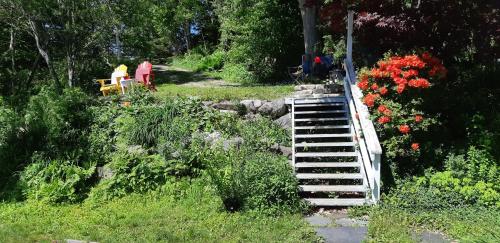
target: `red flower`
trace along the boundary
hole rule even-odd
[[[362,82],[358,82],[357,85],[361,90],[367,90],[368,88],[368,81],[360,81]]]
[[[388,90],[386,87],[383,87],[379,89],[380,94],[383,95],[387,94]]]
[[[380,105],[377,110],[381,113],[382,113],[387,110],[387,107],[383,105]]]
[[[418,76],[419,72],[417,70],[411,69],[405,72],[403,72],[403,77],[407,79],[408,78],[414,76],[414,77]]]
[[[360,76],[361,82],[364,82],[368,83],[369,81],[368,76],[365,74],[363,74]]]
[[[391,121],[391,118],[387,116],[383,116],[379,118],[378,121],[379,124],[383,124],[387,123]]]
[[[373,107],[376,99],[378,98],[378,95],[372,94],[370,93],[366,95],[365,96],[363,99],[364,104],[365,104],[369,107]]]
[[[408,82],[409,81],[403,78],[396,78],[394,79],[393,79],[396,84],[399,85],[404,84],[405,86]]]
[[[383,110],[383,114],[387,116],[391,116],[392,115],[392,111],[388,109],[387,108],[384,112]]]
[[[370,71],[370,75],[376,78],[382,78],[388,75],[388,73],[381,70],[381,69],[374,68]]]
[[[415,122],[418,123],[422,122],[423,120],[423,116],[419,115],[416,115],[415,118]]]
[[[419,150],[419,143],[413,143],[411,146],[411,148],[415,151]]]
[[[400,94],[405,90],[406,86],[405,84],[399,84],[397,87],[397,92]]]
[[[371,85],[371,89],[374,91],[377,91],[379,87],[377,87],[379,86],[375,83]]]
[[[407,125],[400,125],[399,127],[399,131],[404,134],[408,134],[411,130],[409,126]]]
[[[419,78],[418,80],[417,78],[418,87],[423,88],[428,88],[430,85],[429,81],[427,79]]]
[[[409,79],[408,86],[417,88],[418,87],[418,83],[416,79],[411,79],[410,81]]]

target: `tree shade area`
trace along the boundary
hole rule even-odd
[[[348,46],[347,25],[349,10],[354,14],[352,57],[362,104],[366,105],[382,148],[382,196],[379,206],[349,208],[353,216],[369,215],[367,242],[413,242],[415,230],[439,231],[451,239],[467,242],[499,242],[498,229],[500,202],[500,5],[497,0],[462,1],[380,0],[0,0],[0,242],[55,241],[73,238],[106,242],[151,241],[202,241],[311,242],[320,241],[302,216],[319,211],[302,200],[303,192],[284,151],[295,143],[286,124],[284,97],[291,97],[296,84],[330,85],[334,75],[343,75]],[[146,60],[149,69],[136,75],[152,82],[130,88],[125,83]],[[81,219],[81,226],[61,226]],[[273,106],[283,104],[283,113]],[[178,226],[188,220],[186,228]],[[331,192],[329,199],[339,196]],[[105,212],[113,212],[109,219]]]

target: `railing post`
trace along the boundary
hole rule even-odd
[[[292,99],[291,110],[290,115],[291,113],[292,119],[291,117],[292,123],[292,128],[291,126],[292,132],[292,163],[294,170],[296,165],[295,152],[295,116],[294,111],[295,113],[295,99]]]
[[[353,39],[352,41],[353,25],[353,19],[354,11],[352,10],[348,10],[347,29],[348,29],[347,38],[347,52],[346,56],[348,61],[351,63],[352,63],[352,45]]]
[[[380,167],[381,163],[381,154],[374,154],[374,159],[372,164],[373,170],[373,187],[372,191],[373,199],[373,203],[377,204],[380,199],[380,195],[381,171]]]

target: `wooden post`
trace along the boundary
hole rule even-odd
[[[351,64],[352,62],[352,43],[353,23],[353,19],[354,11],[352,10],[348,10],[348,17],[347,22],[348,20],[347,27],[347,31],[348,29],[347,36],[347,59]]]

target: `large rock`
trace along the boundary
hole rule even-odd
[[[97,167],[97,172],[99,180],[100,179],[108,179],[112,177],[113,177],[114,173],[112,169],[106,166],[102,167]]]
[[[263,102],[260,100],[255,100],[254,99],[253,104],[257,110],[258,109],[263,105]]]
[[[235,137],[227,140],[224,140],[222,144],[225,151],[227,151],[232,148],[234,147],[239,148],[242,143],[244,142],[243,138],[239,137]]]
[[[219,112],[224,113],[234,114],[238,114],[238,112],[234,110],[219,110]]]
[[[217,132],[207,133],[208,132],[202,133],[203,140],[208,143],[212,145],[216,143],[221,139],[222,135],[221,133],[216,131]]]
[[[258,119],[262,117],[259,113],[253,114],[255,113],[247,113],[244,117],[244,119],[252,121]]]
[[[202,101],[203,106],[207,107],[211,107],[214,103],[213,101]]]
[[[230,101],[223,101],[216,103],[212,105],[213,108],[221,110],[236,110],[238,109],[237,104],[234,103]]]
[[[288,113],[273,121],[277,124],[283,128],[289,130],[291,130],[292,126],[292,120],[291,113]]]
[[[316,88],[316,85],[312,84],[308,84],[310,85],[298,85],[294,87],[294,90],[297,91],[307,90],[311,90]]]
[[[275,144],[270,147],[271,150],[277,153],[279,153],[285,156],[289,159],[291,159],[292,155],[292,148],[290,147],[283,146],[279,144]]]
[[[276,100],[272,100],[274,101],[264,103],[258,110],[259,113],[265,115],[272,117],[274,119],[282,116],[287,113],[287,107],[285,103],[284,99],[280,99]]]
[[[313,90],[313,94],[323,94],[327,93],[327,90],[323,88],[318,88]]]
[[[303,90],[299,91],[296,91],[294,94],[295,97],[307,96],[312,94],[313,93],[312,90]]]
[[[261,106],[263,105],[263,101],[259,100],[242,100],[240,103],[240,105],[244,106],[246,109],[247,113],[249,112],[256,113]]]
[[[241,102],[240,100],[240,105],[244,106],[248,114],[248,112],[250,112],[254,113],[256,110],[255,106],[254,105],[254,101],[252,100],[242,100]]]

